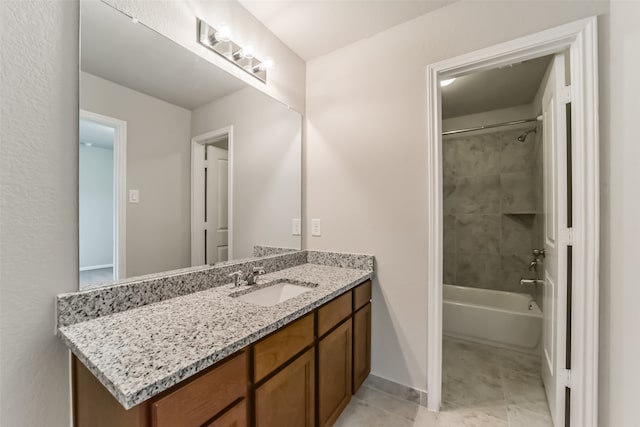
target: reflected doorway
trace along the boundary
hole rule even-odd
[[[121,193],[120,189],[124,184],[124,155],[126,132],[126,123],[116,119],[81,110],[79,124],[79,281],[81,289],[111,282],[124,276],[124,215],[119,211],[125,207],[120,201]]]
[[[212,264],[232,260],[231,211],[231,170],[230,156],[232,145],[232,126],[197,136],[192,139],[192,265]]]

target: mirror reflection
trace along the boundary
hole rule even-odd
[[[81,14],[80,124],[79,133],[80,288],[135,276],[253,256],[254,244],[300,249],[301,241],[292,228],[293,222],[300,219],[301,199],[301,115],[215,66],[197,55],[103,3],[82,2]]]

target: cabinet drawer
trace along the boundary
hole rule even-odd
[[[318,336],[320,337],[351,314],[352,310],[352,295],[350,291],[321,307],[318,311]]]
[[[246,400],[242,400],[221,416],[205,426],[208,427],[245,427],[248,425],[247,420],[247,413]]]
[[[152,404],[152,427],[200,426],[237,399],[246,396],[248,378],[246,353],[242,352],[214,369],[163,397]]]
[[[368,303],[371,299],[371,282],[372,281],[368,280],[354,289],[354,311],[356,311]]]
[[[311,314],[300,319],[271,335],[254,345],[254,381],[257,382],[279,367],[305,348],[313,344],[314,336],[314,322],[313,315]]]

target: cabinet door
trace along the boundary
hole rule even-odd
[[[319,426],[332,426],[349,402],[352,394],[352,320],[348,319],[319,342],[318,354],[319,408]]]
[[[282,427],[286,426],[305,427],[313,427],[314,423],[315,387],[315,379],[314,351],[310,349],[255,390],[255,407],[256,427]]]
[[[246,400],[242,400],[225,413],[220,417],[216,419],[212,422],[206,425],[206,427],[247,427],[247,413]]]
[[[353,322],[353,393],[356,393],[370,372],[371,364],[371,304],[369,303],[354,314]]]

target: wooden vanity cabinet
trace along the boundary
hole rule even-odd
[[[348,319],[318,342],[318,353],[319,411],[319,427],[332,426],[350,401],[352,394],[352,319]]]
[[[372,296],[371,281],[367,281],[354,289],[353,306],[354,311],[353,318],[353,380],[352,382],[353,394],[357,393],[362,384],[369,374],[371,369],[371,303],[370,303]]]
[[[313,427],[315,419],[315,364],[314,349],[312,348],[297,358],[290,364],[255,389],[255,427],[282,427],[286,426],[307,427]]]
[[[367,304],[354,313],[353,320],[353,394],[357,393],[360,387],[369,374],[371,369],[371,302]]]
[[[248,425],[247,416],[247,409],[246,400],[242,400],[220,416],[205,425],[207,427],[245,427]]]
[[[218,365],[212,370],[181,387],[174,390],[154,401],[151,405],[152,427],[201,426],[220,413],[227,407],[236,401],[246,397],[248,380],[246,351]]]
[[[196,426],[219,427],[325,427],[333,425],[370,372],[371,340],[371,282],[367,281],[308,314],[189,379],[128,410],[124,408],[74,356],[73,363],[74,427],[187,427]]]

